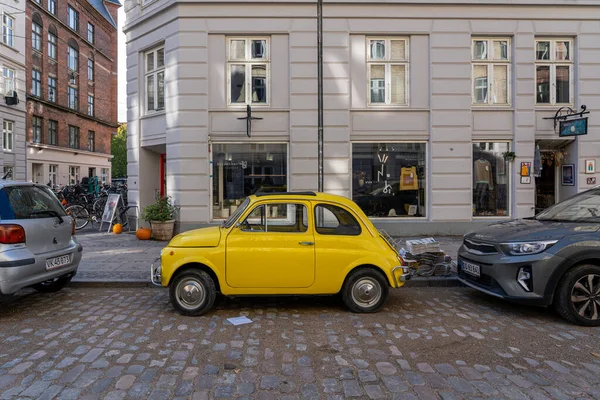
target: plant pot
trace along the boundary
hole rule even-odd
[[[230,213],[229,212],[229,208],[224,208],[220,210],[220,214],[221,218],[228,218]]]
[[[152,233],[152,237],[156,240],[165,241],[170,240],[173,236],[174,226],[175,220],[170,220],[168,221],[150,221],[151,225]]]

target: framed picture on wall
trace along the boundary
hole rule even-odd
[[[565,186],[574,186],[575,184],[575,175],[574,164],[564,164],[566,165],[562,165],[562,172],[561,176],[562,178],[562,185]]]
[[[595,172],[595,160],[591,159],[589,160],[585,160],[585,173],[588,174],[594,174]]]

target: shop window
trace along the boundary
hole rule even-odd
[[[213,159],[212,163],[213,183],[212,193],[213,213],[213,218],[226,218],[236,210],[246,196],[260,192],[285,192],[287,188],[287,144],[270,144],[249,143],[245,144],[212,144]]]
[[[473,216],[479,217],[492,216],[509,216],[509,188],[510,178],[509,163],[503,158],[503,153],[509,150],[509,142],[478,142],[473,144]]]
[[[508,105],[510,101],[510,39],[496,39],[478,38],[473,40],[472,45],[472,88],[473,104],[478,105]]]
[[[426,217],[426,143],[353,143],[352,148],[352,198],[369,217]]]
[[[230,105],[242,104],[268,104],[269,86],[269,65],[270,55],[268,38],[230,38],[228,41],[228,99]]]
[[[368,38],[367,66],[368,76],[369,105],[380,105],[403,106],[408,105],[408,73],[409,69],[408,58],[409,53],[408,48],[408,38]]]
[[[573,45],[572,40],[549,40],[537,40],[535,52],[536,60],[536,103],[540,105],[569,104],[573,103],[572,77],[573,57],[572,53]]]

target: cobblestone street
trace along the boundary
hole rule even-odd
[[[488,297],[466,288],[407,288],[394,291],[385,309],[377,314],[362,315],[347,313],[337,298],[264,298],[221,300],[216,310],[207,316],[195,318],[183,317],[172,310],[166,289],[152,288],[67,288],[53,295],[25,291],[0,305],[0,398],[120,399],[217,398],[293,399],[298,398],[448,399],[461,398],[555,399],[600,398],[600,330],[569,325],[549,310],[517,306]],[[226,318],[247,315],[253,323],[234,327]]]

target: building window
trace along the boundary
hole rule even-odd
[[[94,96],[90,95],[88,95],[88,115],[90,116],[94,116]]]
[[[79,167],[73,166],[69,166],[69,183],[70,185],[74,185],[79,183],[80,169]]]
[[[504,158],[502,153],[509,150],[509,142],[477,142],[473,144],[473,185],[473,216],[509,216],[509,201],[510,165]]]
[[[163,47],[147,52],[145,55],[145,69],[147,109],[149,111],[158,111],[164,109],[164,48]]]
[[[32,47],[33,49],[41,52],[42,50],[42,27],[38,24],[34,22],[32,22]]]
[[[542,105],[569,104],[573,104],[573,84],[572,80],[573,74],[573,45],[572,40],[536,40],[536,103]]]
[[[3,91],[5,96],[13,96],[13,92],[16,90],[15,83],[15,71],[12,69],[5,67],[3,67],[3,78],[4,84]]]
[[[79,127],[77,127],[69,125],[69,144],[68,142],[69,147],[75,149],[79,149]]]
[[[57,86],[56,88],[57,82],[55,77],[48,76],[48,101],[52,102],[56,102],[57,94]]]
[[[41,97],[41,72],[37,70],[32,70],[32,83],[31,94],[38,97]]]
[[[42,143],[42,118],[40,117],[34,116],[33,119],[33,142],[36,143]]]
[[[68,63],[67,65],[70,70],[76,72],[78,71],[78,50],[70,46],[68,48]]]
[[[56,60],[57,58],[56,50],[57,48],[57,36],[52,33],[48,33],[48,56],[52,59]]]
[[[3,123],[3,131],[2,129],[3,137],[3,150],[6,151],[13,151],[13,130],[14,122],[6,120],[4,120]]]
[[[369,100],[369,105],[379,106],[383,105],[402,106],[408,105],[408,86],[409,56],[409,40],[406,38],[368,38],[367,64]]]
[[[213,167],[212,171],[213,175],[212,201],[213,205],[213,218],[227,218],[241,203],[244,197],[259,192],[285,192],[287,188],[287,144],[262,144],[249,143],[245,144],[212,144]]]
[[[48,0],[48,11],[53,14],[56,15],[56,0]]]
[[[269,38],[228,38],[228,101],[230,105],[257,104],[269,104],[270,74],[270,61]]]
[[[49,184],[53,187],[55,187],[57,184],[57,179],[58,165],[49,164]]]
[[[352,198],[369,217],[426,217],[426,143],[352,143]]]
[[[78,109],[78,89],[70,86],[68,88],[68,107],[72,109],[77,111]]]
[[[72,30],[77,31],[78,31],[79,23],[79,13],[75,9],[70,6],[68,6],[68,25]]]
[[[107,184],[108,182],[108,173],[109,169],[107,168],[102,168],[101,171],[101,180],[102,184]]]
[[[511,44],[509,39],[477,38],[472,41],[472,92],[473,104],[478,105],[506,105],[510,104],[510,64]]]
[[[90,81],[94,81],[94,60],[90,58],[88,60],[88,80]]]
[[[2,13],[2,39],[3,43],[9,46],[14,46],[14,36],[15,22],[15,18],[6,13]]]
[[[88,22],[87,29],[87,39],[90,43],[94,44],[94,25]]]
[[[89,131],[88,134],[88,145],[89,151],[94,152],[95,150],[95,132],[93,131]]]
[[[57,145],[57,140],[58,122],[53,120],[49,120],[48,142],[48,144],[53,145]]]

